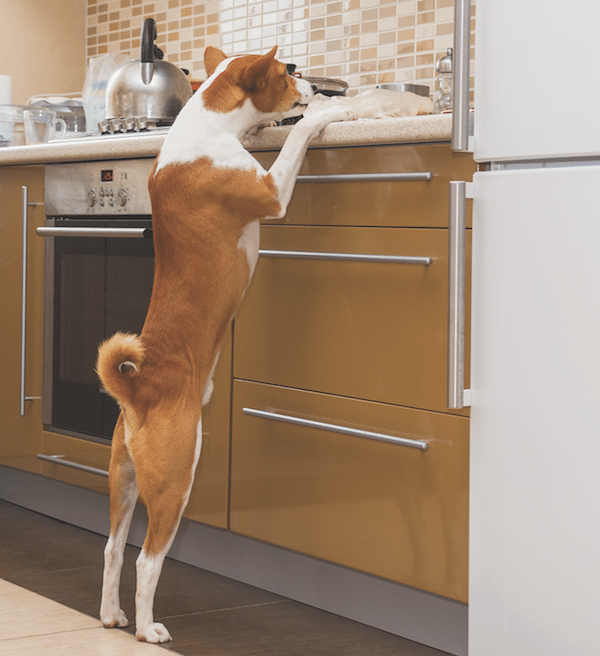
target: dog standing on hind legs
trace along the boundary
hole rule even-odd
[[[172,639],[165,627],[153,620],[153,601],[163,562],[175,536],[191,490],[202,442],[201,413],[211,394],[213,373],[221,340],[251,279],[258,257],[260,219],[284,217],[309,143],[331,122],[352,119],[347,110],[332,107],[299,121],[291,130],[279,156],[267,173],[243,147],[240,138],[264,122],[300,115],[314,95],[310,83],[286,74],[286,65],[275,60],[276,47],[264,56],[253,55],[230,58],[211,46],[204,52],[208,79],[184,107],[168,133],[149,179],[155,252],[155,276],[148,313],[140,335],[118,333],[99,346],[97,370],[104,387],[118,401],[121,411],[114,430],[109,478],[111,529],[106,548],[100,616],[105,627],[123,627],[129,623],[120,606],[119,585],[125,544],[136,502],[139,496],[148,508],[148,531],[137,561],[136,634],[140,640],[158,643]]]

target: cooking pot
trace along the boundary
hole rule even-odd
[[[147,18],[142,26],[140,60],[133,60],[125,63],[114,72],[108,82],[106,96],[106,118],[145,117],[163,125],[170,125],[184,105],[192,97],[192,87],[184,72],[173,64],[163,60],[163,52],[153,43],[157,36],[156,23],[153,18]]]
[[[303,79],[309,82],[312,86],[315,93],[319,93],[326,96],[345,96],[349,85],[344,80],[333,79],[321,77],[303,76]]]
[[[429,98],[430,94],[430,90],[429,86],[423,85],[399,83],[388,83],[384,84],[378,84],[375,88],[397,92],[410,92],[423,97]]]
[[[288,63],[286,66],[286,70],[289,75],[294,76],[301,77],[310,83],[315,93],[319,93],[328,96],[345,96],[349,85],[344,80],[333,79],[321,77],[303,76],[297,73],[296,72],[296,64]]]

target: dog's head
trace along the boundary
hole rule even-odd
[[[244,105],[248,100],[259,114],[266,120],[274,120],[301,115],[314,94],[311,86],[307,81],[288,75],[286,65],[275,59],[277,45],[266,55],[248,55],[229,58],[221,50],[208,46],[204,56],[205,67],[209,78],[200,90],[205,107],[217,112],[226,113]]]

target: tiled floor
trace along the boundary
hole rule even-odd
[[[156,597],[155,618],[165,623],[175,640],[162,647],[140,643],[132,636],[133,627],[123,630],[104,630],[98,619],[104,537],[54,520],[0,500],[0,627],[0,653],[4,655],[74,655],[86,654],[115,656],[164,653],[165,649],[186,656],[387,656],[444,656],[442,652],[336,616],[247,585],[168,559],[165,564]],[[134,615],[135,561],[138,549],[127,547],[121,592],[123,607],[130,620]]]
[[[113,656],[159,656],[165,652],[157,646],[140,644],[134,636],[122,631],[106,631],[98,620],[8,582],[0,579],[0,617],[2,621],[2,631],[0,639],[0,649],[3,656],[29,656],[62,654],[60,656],[81,656],[81,654],[109,654]]]

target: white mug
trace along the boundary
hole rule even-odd
[[[26,144],[32,144],[47,143],[52,139],[57,139],[65,135],[66,129],[66,124],[64,120],[57,117],[56,113],[52,110],[43,108],[33,108],[23,110]]]

